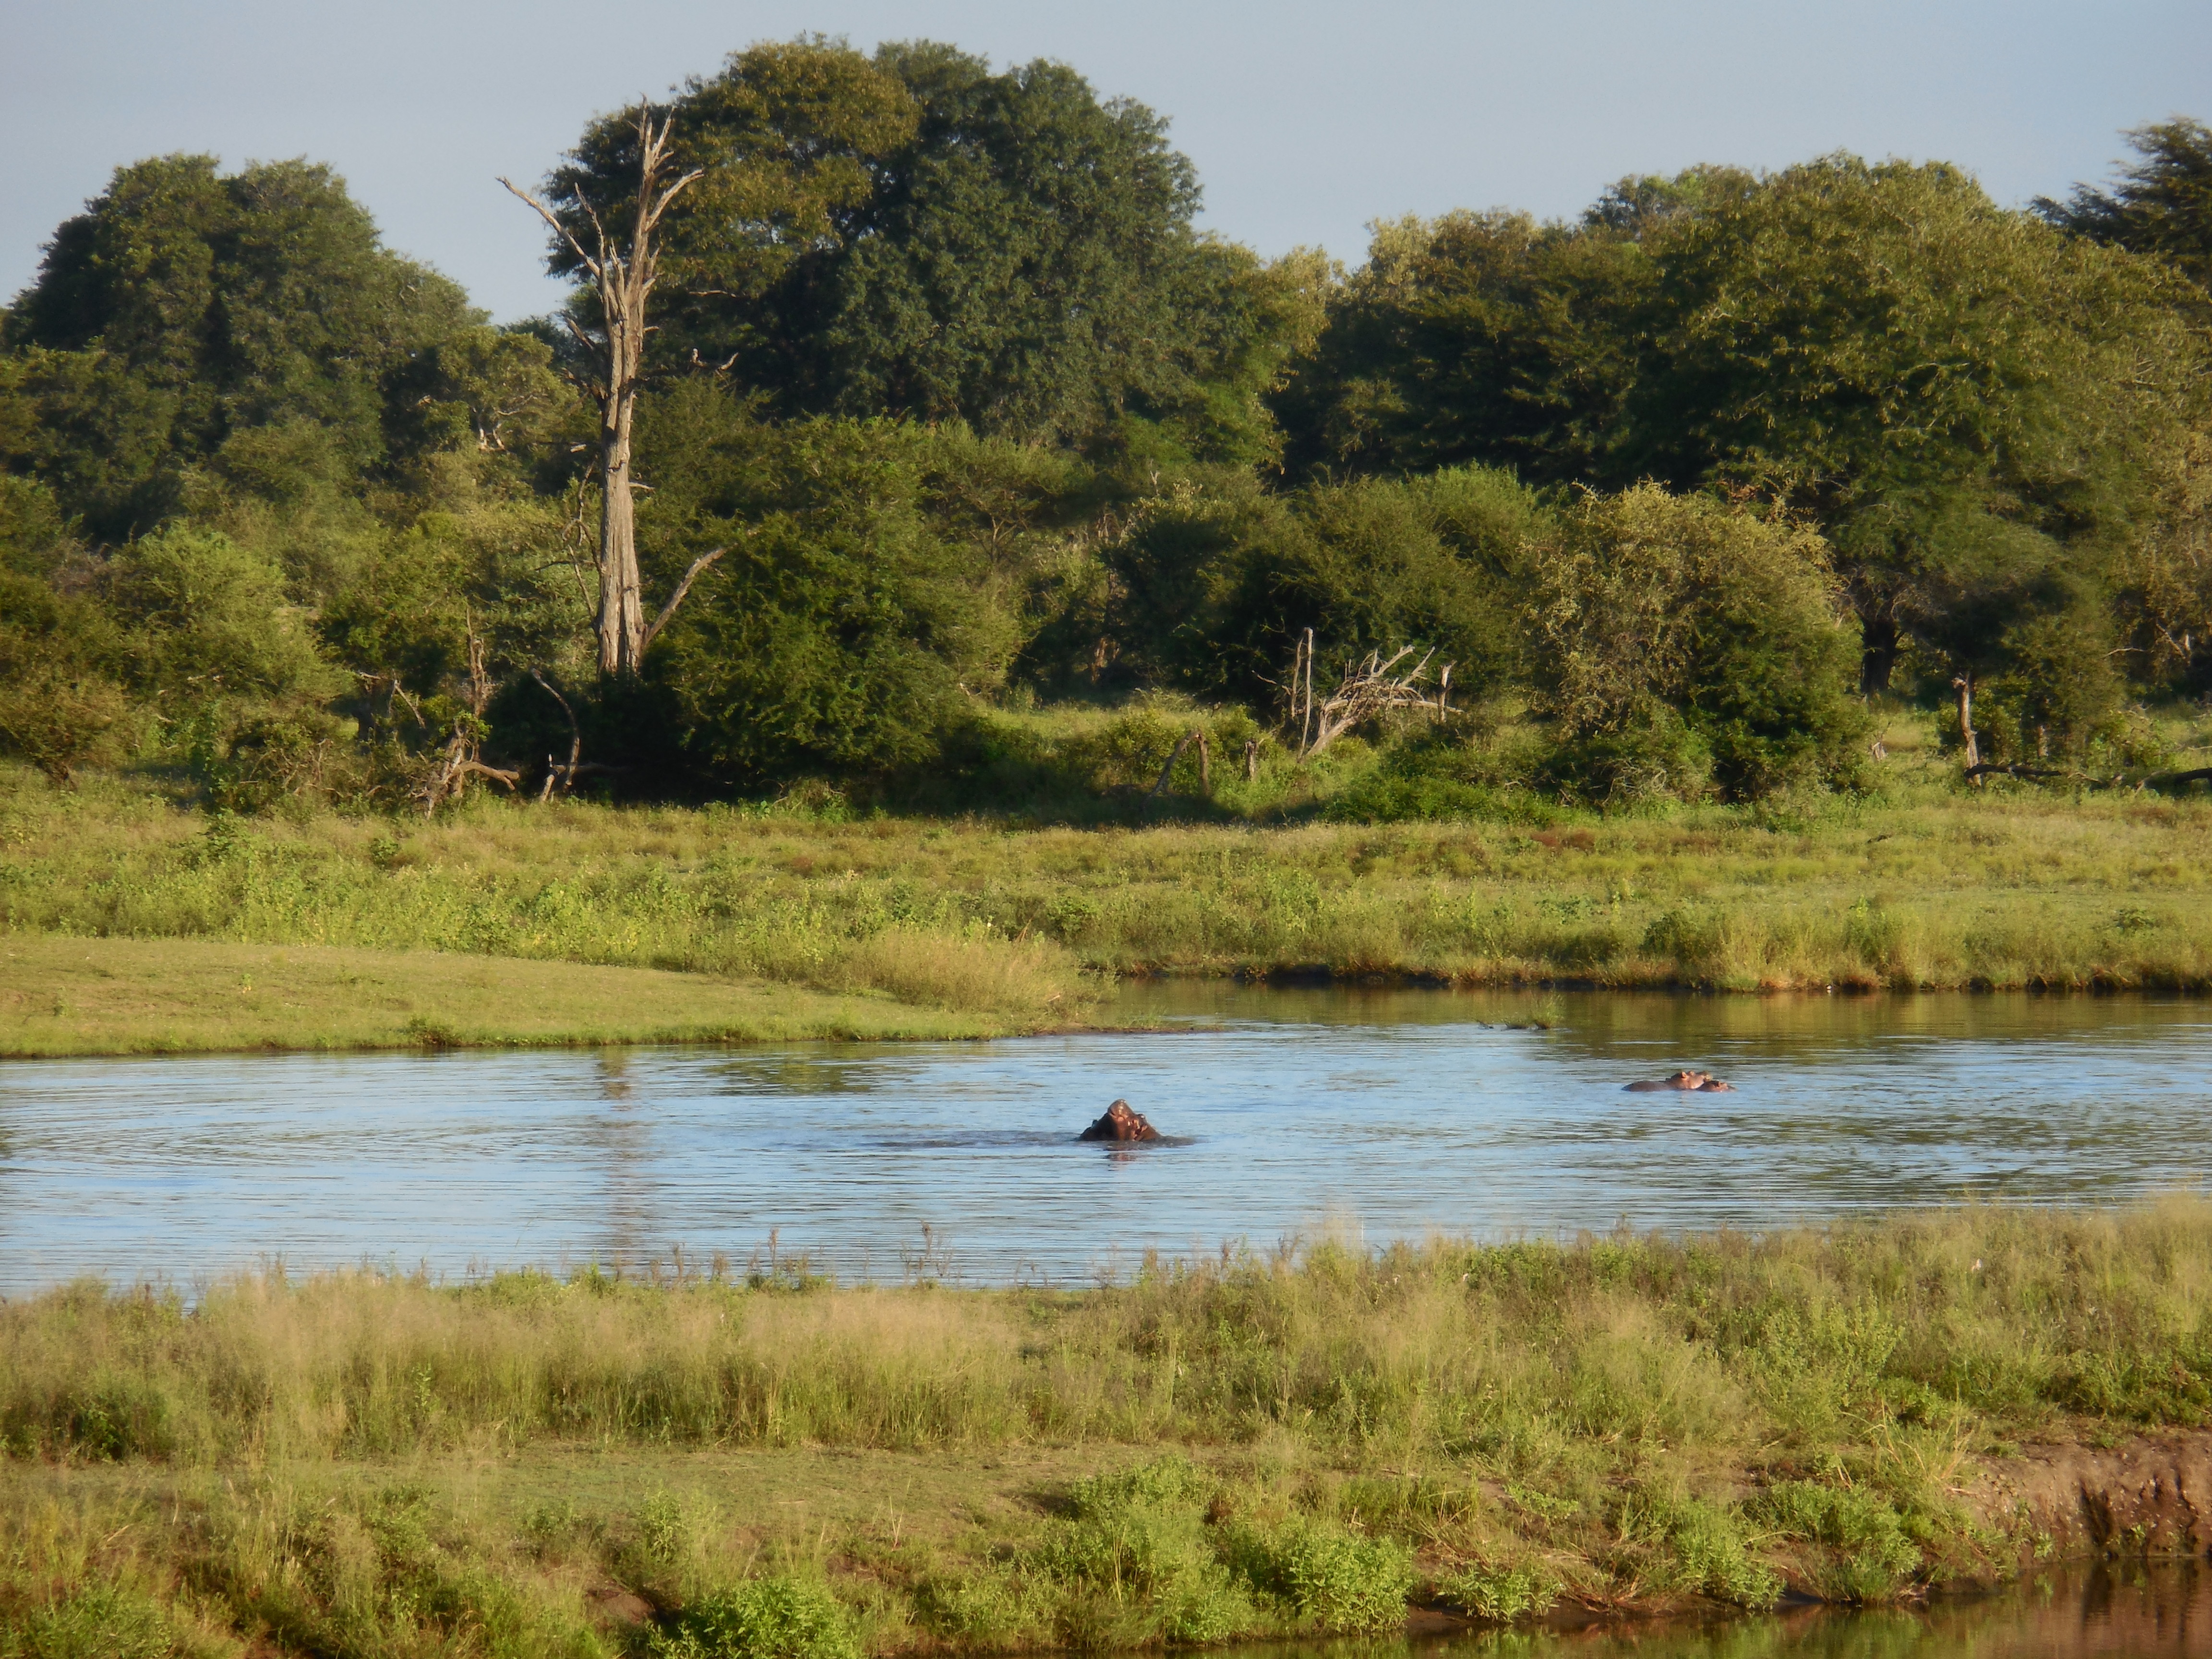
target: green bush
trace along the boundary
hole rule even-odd
[[[1115,1611],[1108,1624],[1121,1640],[1163,1639],[1186,1643],[1218,1641],[1254,1624],[1251,1602],[1214,1552],[1200,1507],[1212,1483],[1184,1459],[1171,1455],[1124,1471],[1093,1476],[1077,1483],[1071,1493],[1072,1518],[1054,1526],[1027,1559],[1031,1570],[1082,1595],[1101,1595]],[[1079,1620],[1087,1626],[1099,1626],[1096,1616]]]
[[[1782,1536],[1817,1547],[1811,1565],[1816,1589],[1830,1601],[1869,1601],[1889,1600],[1908,1584],[1921,1565],[1922,1553],[1905,1534],[1902,1519],[1887,1498],[1865,1491],[1838,1489],[1802,1480],[1778,1483],[1761,1492],[1751,1507],[1754,1517]]]
[[[1340,1526],[1307,1516],[1295,1516],[1271,1528],[1242,1528],[1231,1535],[1231,1564],[1255,1589],[1285,1604],[1301,1621],[1320,1632],[1353,1634],[1391,1632],[1402,1626],[1413,1580],[1411,1553],[1395,1541],[1357,1534]]]
[[[1547,1611],[1557,1601],[1560,1588],[1556,1581],[1539,1569],[1475,1564],[1468,1565],[1439,1586],[1444,1598],[1477,1617],[1504,1622]]]
[[[1800,782],[1845,783],[1854,780],[1868,717],[1853,694],[1856,656],[1825,544],[1810,531],[1700,496],[1675,496],[1645,484],[1610,497],[1590,496],[1563,518],[1558,535],[1533,549],[1529,648],[1547,708],[1558,721],[1563,743],[1552,772],[1564,787],[1590,799],[1647,793],[1700,793],[1708,776],[1729,799],[1757,799]]]
[[[1508,577],[1540,516],[1534,498],[1505,474],[1474,470],[1407,481],[1370,480],[1283,497],[1265,494],[1250,477],[1205,478],[1140,505],[1106,555],[1123,592],[1115,622],[1138,668],[1208,693],[1271,704],[1304,629],[1316,630],[1317,690],[1370,651],[1433,647],[1437,665],[1454,664],[1454,684],[1474,695],[1513,674],[1518,649]]]
[[[860,1659],[860,1648],[848,1612],[826,1586],[816,1581],[777,1576],[756,1580],[690,1603],[651,1638],[649,1650],[656,1659]]]
[[[1645,1572],[1653,1582],[1747,1607],[1769,1607],[1779,1598],[1784,1586],[1778,1574],[1749,1555],[1749,1540],[1740,1516],[1730,1507],[1686,1494],[1645,1486],[1632,1491],[1622,1502],[1614,1525],[1622,1541],[1641,1555]]]
[[[933,1575],[923,1580],[915,1593],[915,1610],[923,1626],[934,1634],[970,1651],[1031,1645],[1022,1639],[1035,1629],[1035,1610],[1029,1584],[1021,1575],[995,1565],[973,1571]]]
[[[1653,709],[1647,719],[1613,729],[1581,732],[1566,737],[1543,758],[1535,775],[1540,787],[1564,799],[1601,806],[1615,806],[1656,799],[1698,799],[1711,790],[1716,760],[1711,745],[1672,709]]]

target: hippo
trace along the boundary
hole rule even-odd
[[[1077,1139],[1085,1141],[1134,1142],[1154,1141],[1163,1139],[1160,1133],[1124,1100],[1119,1099],[1113,1102],[1106,1112],[1081,1133]]]
[[[1668,1091],[1733,1091],[1734,1085],[1702,1071],[1680,1070],[1660,1080],[1639,1080],[1625,1085],[1625,1091],[1636,1092]]]

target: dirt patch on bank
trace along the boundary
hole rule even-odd
[[[1963,1495],[1986,1522],[2016,1530],[2024,1522],[2035,1532],[2046,1534],[2062,1553],[2117,1548],[2130,1553],[2198,1554],[2212,1549],[2212,1431],[2179,1431],[2148,1436],[2108,1449],[2078,1444],[2024,1445],[2019,1456],[1985,1463]]]

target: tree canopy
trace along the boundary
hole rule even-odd
[[[2013,211],[1955,167],[1826,155],[1769,173],[1717,165],[1620,180],[1568,222],[1498,210],[1383,222],[1354,270],[1306,250],[1269,261],[1196,228],[1200,181],[1158,114],[1051,62],[999,66],[939,42],[849,45],[812,36],[747,46],[652,103],[591,119],[536,193],[574,294],[567,314],[495,330],[453,283],[392,251],[327,167],[172,155],[134,163],[53,234],[35,281],[0,317],[0,743],[56,778],[125,758],[175,768],[216,805],[256,808],[314,796],[434,811],[467,785],[695,795],[837,785],[946,801],[1036,759],[1002,721],[1043,697],[1090,705],[1163,693],[1224,705],[1253,768],[1296,664],[1322,693],[1397,656],[1452,669],[1451,692],[1397,684],[1340,728],[1381,748],[1375,811],[1534,791],[1593,803],[1868,787],[1867,699],[1956,707],[1984,756],[2141,757],[2136,700],[2212,689],[2212,412],[2205,231],[2212,135],[2179,118],[2130,134],[2136,160],[2107,185]],[[1103,778],[1164,788],[1179,735],[1147,714]],[[610,305],[603,254],[638,279]],[[605,648],[617,589],[623,650]]]
[[[1155,113],[1130,100],[1100,99],[1079,74],[1044,62],[994,71],[984,60],[933,42],[890,44],[869,58],[840,44],[809,40],[735,52],[720,73],[688,82],[671,107],[684,162],[706,173],[667,220],[669,301],[659,347],[665,360],[721,363],[779,413],[962,421],[984,434],[1093,443],[1111,440],[1125,420],[1170,427],[1171,445],[1208,459],[1259,459],[1269,423],[1256,398],[1297,335],[1301,264],[1272,273],[1246,252],[1196,234],[1197,178]],[[594,124],[556,179],[557,191],[605,221],[621,214],[635,169],[628,112]]]
[[[262,164],[225,176],[211,156],[168,155],[118,169],[106,191],[55,232],[34,283],[8,312],[9,384],[25,411],[5,432],[15,460],[52,481],[65,504],[105,536],[149,530],[177,507],[183,472],[265,429],[299,428],[341,474],[359,474],[419,446],[417,405],[433,388],[436,349],[483,322],[456,284],[381,247],[373,222],[328,168],[301,161]]]
[[[2063,203],[2039,197],[2033,204],[2037,211],[2062,229],[2166,260],[2201,288],[2212,291],[2212,129],[2199,120],[2179,118],[2135,129],[2126,136],[2138,159],[2123,168],[2109,190],[2079,185]]]

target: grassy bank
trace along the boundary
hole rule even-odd
[[[1788,1588],[1832,1600],[1882,1601],[1958,1578],[2001,1575],[2053,1545],[2045,1520],[1970,1497],[2029,1441],[2101,1444],[2212,1418],[2212,1205],[2182,1200],[2119,1215],[1983,1209],[1771,1236],[1289,1250],[1154,1267],[1132,1285],[1080,1293],[834,1288],[793,1273],[630,1279],[510,1274],[459,1288],[368,1274],[224,1284],[189,1310],[170,1297],[82,1285],[0,1306],[0,1652],[52,1651],[68,1630],[143,1628],[147,1651],[836,1654],[1109,1645],[1400,1627],[1410,1606],[1507,1622],[1550,1608],[1770,1604]]]
[[[842,993],[702,975],[559,962],[303,945],[254,945],[210,940],[15,935],[0,936],[0,1057],[268,1049],[307,1049],[976,1037],[1035,1028],[1028,1010],[995,1006],[987,994],[963,1009],[901,1001],[884,991]]]
[[[1159,822],[1062,828],[1006,819],[846,818],[838,805],[693,810],[480,801],[450,820],[228,818],[186,809],[159,781],[109,775],[71,793],[15,768],[0,770],[0,924],[10,936],[225,942],[645,969],[894,1000],[918,1012],[917,1028],[1029,1029],[1066,1024],[1099,973],[1330,971],[1503,984],[1569,981],[1600,986],[2212,988],[2212,802],[2109,793],[2069,796],[2004,783],[1969,793],[1905,769],[1883,799],[1808,800],[1798,812],[1708,806],[1608,817],[1547,810],[1526,822],[1365,825],[1291,817],[1270,825],[1213,821],[1196,801],[1158,808]],[[529,1000],[508,995],[491,1006],[483,1035],[525,1040],[497,1016]],[[154,1030],[124,1020],[117,1046],[143,1046]]]

